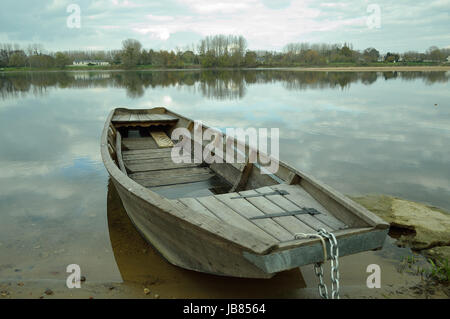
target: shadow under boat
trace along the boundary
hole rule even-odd
[[[111,180],[108,181],[107,212],[109,233],[115,259],[124,282],[141,285],[157,291],[163,297],[186,298],[293,298],[298,297],[300,288],[306,288],[305,281],[299,268],[279,273],[270,279],[253,279],[225,277],[196,272],[174,266],[164,259],[138,232],[130,220],[123,206],[119,196]]]

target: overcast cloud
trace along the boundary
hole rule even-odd
[[[278,50],[290,42],[301,42],[352,43],[355,49],[362,49],[373,46],[384,52],[414,50],[424,51],[431,46],[450,47],[450,25],[449,20],[450,0],[412,1],[377,1],[353,0],[336,2],[283,0],[174,0],[163,1],[109,0],[88,1],[58,0],[35,1],[18,0],[2,0],[2,9],[0,13],[0,42],[18,43],[23,45],[33,42],[42,43],[47,50],[90,49],[119,49],[123,39],[132,38],[140,40],[145,48],[162,49],[173,49],[177,46],[181,48],[197,42],[206,35],[221,34],[242,34],[248,41],[249,49],[261,49]],[[78,4],[81,10],[81,28],[68,28],[66,22],[69,15],[66,8],[71,4]],[[380,28],[369,28],[367,24],[368,17],[375,11],[368,12],[369,5],[378,5],[381,11]]]

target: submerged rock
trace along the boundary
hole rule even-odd
[[[403,245],[407,245],[416,250],[430,249],[436,246],[450,246],[450,215],[438,208],[419,203],[384,195],[370,195],[361,197],[352,197],[352,199],[377,215],[386,221],[390,223],[391,227],[405,230],[405,234],[400,236],[398,240],[398,244]]]

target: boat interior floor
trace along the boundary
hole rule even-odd
[[[348,228],[344,223],[336,218],[313,198],[299,185],[281,185],[268,186],[252,190],[215,195],[201,196],[193,198],[181,198],[172,200],[178,204],[186,206],[196,211],[230,224],[242,229],[249,230],[262,236],[281,241],[287,241],[295,239],[295,234],[311,234],[322,228],[331,232]]]
[[[299,185],[291,185],[281,184],[238,192],[228,193],[232,186],[221,177],[215,174],[207,165],[200,163],[174,163],[171,157],[171,147],[160,147],[151,134],[143,135],[130,130],[122,140],[124,148],[122,152],[123,160],[131,178],[140,184],[173,201],[177,205],[183,205],[201,213],[243,229],[250,230],[264,237],[281,241],[293,240],[298,233],[314,233],[319,229],[323,228],[329,231],[334,231],[349,228],[346,224],[339,220],[319,203]]]
[[[159,147],[154,138],[149,134],[147,135],[148,130],[128,130],[122,140],[124,148],[122,151],[122,155],[125,166],[129,172],[128,176],[136,182],[169,199],[174,199],[182,197],[189,197],[204,196],[218,194],[228,191],[232,186],[225,180],[216,174],[206,165],[202,163],[195,163],[192,159],[191,163],[175,163],[172,159],[171,155],[172,147]]]

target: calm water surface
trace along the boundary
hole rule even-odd
[[[77,262],[92,281],[120,281],[132,273],[139,273],[136,267],[144,262],[124,266],[122,255],[133,248],[119,248],[115,243],[127,246],[126,240],[112,240],[124,225],[108,221],[107,207],[112,205],[108,190],[108,177],[100,158],[99,141],[105,118],[113,107],[148,108],[162,106],[221,129],[228,127],[280,127],[280,155],[281,159],[325,182],[344,194],[361,195],[372,193],[388,194],[426,203],[450,210],[450,74],[446,72],[390,72],[384,73],[260,71],[173,71],[169,72],[65,72],[14,74],[0,74],[0,280],[65,280],[65,266]],[[176,267],[177,276],[183,277]],[[366,274],[362,268],[361,279]]]

